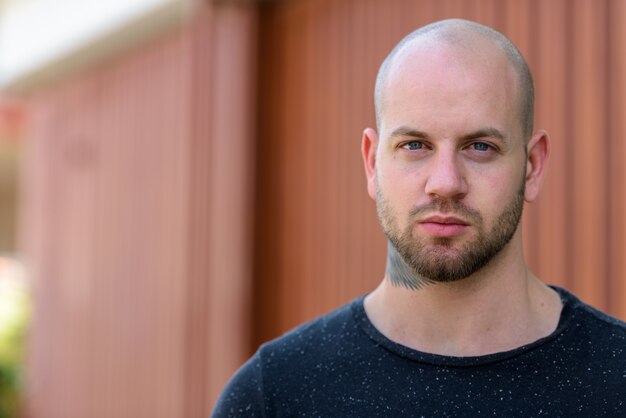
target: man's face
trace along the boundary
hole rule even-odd
[[[495,51],[483,51],[479,56],[450,48],[412,50],[400,56],[390,71],[381,117],[380,136],[376,151],[376,190],[375,195],[380,222],[388,238],[407,264],[421,276],[436,281],[453,281],[467,277],[483,267],[505,248],[518,229],[524,201],[526,154],[517,105],[516,80],[505,58]]]

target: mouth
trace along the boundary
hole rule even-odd
[[[418,223],[421,228],[431,236],[440,237],[453,237],[463,233],[469,228],[470,224],[462,219],[451,216],[432,216],[421,220]]]

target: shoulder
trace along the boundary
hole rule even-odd
[[[562,289],[557,289],[561,295],[564,305],[564,311],[561,315],[565,317],[564,331],[560,336],[563,351],[561,355],[564,359],[568,359],[572,367],[579,369],[584,374],[597,377],[602,383],[619,389],[619,393],[624,394],[626,390],[626,323],[603,312],[585,303],[572,294]]]
[[[262,374],[260,360],[258,352],[252,357],[235,373],[222,392],[213,411],[211,417],[216,418],[246,416],[255,417],[260,417],[265,415],[264,399],[262,381]]]
[[[622,391],[626,390],[626,340],[626,323],[580,301],[578,319],[574,321],[574,327],[580,327],[582,332],[583,338],[589,348],[591,362],[601,370],[614,371],[610,374],[615,378],[618,378]],[[621,373],[614,373],[619,370]]]
[[[279,337],[262,345],[252,357],[233,376],[221,395],[213,413],[213,417],[248,416],[263,416],[275,410],[278,399],[289,399],[289,404],[297,405],[309,397],[311,388],[329,380],[343,368],[348,368],[345,359],[353,359],[352,347],[360,344],[354,341],[363,338],[355,318],[359,311],[358,307],[363,298],[359,298],[327,314],[299,326]]]
[[[321,356],[328,357],[330,352],[335,353],[342,347],[351,344],[353,340],[360,332],[355,317],[358,313],[358,307],[362,302],[362,298],[358,298],[335,310],[297,327],[277,338],[262,345],[259,349],[259,354],[263,364],[271,363],[273,369],[279,370],[283,367],[291,367],[291,361],[300,366],[304,362],[313,362]]]
[[[571,326],[578,328],[596,336],[602,336],[602,342],[612,341],[626,349],[626,322],[609,315],[590,305],[582,301],[571,293],[563,289],[558,289],[564,303],[571,311],[570,318],[572,322]]]
[[[305,344],[313,340],[319,341],[323,344],[329,335],[349,333],[353,330],[355,323],[354,317],[358,314],[359,306],[362,306],[363,298],[360,297],[332,311],[300,325],[287,332],[281,336],[264,344],[263,347],[278,347],[295,344],[298,345],[303,343]]]

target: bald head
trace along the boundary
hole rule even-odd
[[[468,52],[479,60],[483,51],[487,48],[491,50],[500,51],[509,63],[517,81],[517,88],[519,119],[523,135],[528,140],[532,133],[533,127],[534,99],[534,90],[532,76],[525,60],[512,42],[502,34],[486,26],[470,21],[459,19],[450,19],[432,23],[420,28],[409,34],[397,44],[384,61],[380,68],[376,79],[375,92],[375,101],[376,121],[379,132],[381,127],[381,120],[387,98],[386,94],[390,75],[398,61],[398,57],[405,54],[409,51],[421,48],[428,48],[449,47]]]

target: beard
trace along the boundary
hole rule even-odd
[[[458,200],[437,198],[426,204],[415,208],[410,211],[406,228],[402,232],[397,225],[397,221],[386,198],[384,197],[378,184],[376,198],[378,217],[383,230],[390,243],[390,253],[395,249],[397,253],[390,256],[391,268],[399,270],[399,274],[386,274],[392,283],[414,289],[419,288],[427,282],[452,282],[466,278],[485,267],[511,240],[517,229],[521,219],[524,201],[525,179],[523,178],[518,191],[496,218],[495,222],[488,232],[485,228],[484,221],[481,214]],[[457,216],[470,222],[477,231],[476,237],[460,245],[455,245],[455,237],[414,237],[415,219],[422,215],[427,215],[435,212]]]

